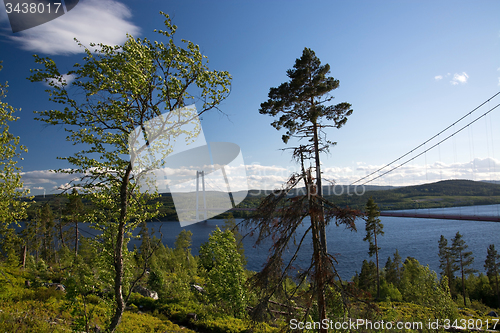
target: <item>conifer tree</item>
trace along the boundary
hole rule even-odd
[[[296,59],[293,69],[287,70],[288,81],[275,88],[270,88],[267,101],[261,104],[259,112],[278,118],[270,124],[278,130],[285,128],[286,132],[282,137],[283,143],[287,144],[290,138],[305,139],[306,143],[293,148],[293,156],[301,163],[301,173],[292,175],[282,191],[277,191],[263,201],[258,210],[249,221],[254,222],[261,228],[258,242],[271,235],[276,240],[272,257],[266,266],[256,277],[257,284],[264,284],[269,292],[262,300],[255,313],[255,317],[261,317],[260,309],[267,309],[267,299],[280,289],[284,276],[281,272],[283,263],[281,254],[288,245],[296,229],[296,224],[301,224],[306,215],[311,218],[311,226],[306,233],[311,233],[313,248],[312,269],[308,269],[314,279],[314,292],[316,296],[320,321],[327,319],[325,297],[327,286],[336,277],[333,266],[334,258],[328,254],[326,240],[326,226],[332,219],[336,220],[337,225],[343,223],[355,229],[353,221],[358,214],[350,210],[343,210],[323,198],[320,153],[328,151],[335,143],[326,139],[325,128],[341,128],[353,112],[349,103],[341,103],[334,105],[327,105],[334,98],[329,93],[339,87],[339,81],[329,76],[331,67],[327,64],[323,65],[312,49],[304,48],[301,58]],[[293,199],[290,205],[284,204],[282,200],[292,200],[286,195],[303,180],[307,194]],[[277,222],[275,218],[280,220],[281,228],[270,231]],[[305,169],[306,160],[311,160],[313,167]],[[269,283],[271,277],[279,277],[275,283]],[[277,207],[289,206],[280,212]],[[291,267],[291,261],[286,267]],[[323,327],[320,332],[325,332]],[[301,279],[307,278],[301,275]]]
[[[372,260],[368,261],[365,259],[362,264],[362,268],[360,273],[358,277],[359,281],[359,288],[366,291],[373,291],[373,286],[377,279],[376,265]]]
[[[471,251],[465,251],[468,247],[462,237],[464,237],[458,232],[457,232],[452,242],[451,251],[454,259],[453,270],[456,271],[460,271],[461,275],[462,285],[462,289],[464,304],[466,307],[466,296],[465,275],[476,272],[476,270],[468,267],[472,265],[474,259]]]
[[[391,257],[388,257],[388,259],[385,265],[385,278],[388,284],[391,283],[395,286],[398,286],[400,282],[401,278],[402,270],[402,259],[397,249],[396,250],[393,256],[394,259],[391,259]]]
[[[494,285],[498,300],[498,305],[500,308],[500,298],[499,285],[500,263],[500,255],[495,248],[494,244],[490,244],[487,250],[487,255],[484,266],[491,285]]]
[[[64,213],[66,222],[69,223],[74,224],[74,250],[76,256],[78,254],[79,236],[80,238],[79,229],[79,221],[83,218],[84,212],[84,207],[78,192],[74,187],[71,192],[68,196],[68,201],[65,206],[63,213]]]
[[[366,234],[365,238],[363,240],[369,242],[369,256],[372,257],[375,253],[376,259],[376,272],[377,294],[377,299],[381,298],[380,297],[380,280],[379,257],[379,252],[380,248],[378,246],[377,235],[384,235],[383,229],[383,225],[378,217],[380,214],[378,207],[372,197],[370,197],[367,202],[366,206],[365,211],[366,216],[364,218],[366,222],[365,226]]]
[[[454,283],[453,285],[454,277],[453,264],[455,260],[452,255],[451,249],[448,245],[448,241],[442,234],[438,242],[439,250],[439,258],[441,273],[441,277],[446,276],[448,283],[448,287],[451,293],[453,294],[454,287],[453,289]]]
[[[39,211],[40,220],[40,234],[42,242],[41,247],[41,254],[44,261],[48,263],[52,260],[52,256],[55,251],[53,247],[54,235],[54,228],[55,224],[54,219],[54,215],[51,207],[48,202],[41,207]]]

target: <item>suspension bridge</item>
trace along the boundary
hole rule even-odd
[[[471,128],[473,124],[477,123],[481,118],[487,121],[487,115],[489,115],[500,106],[500,103],[491,106],[491,102],[500,95],[499,91],[478,106],[433,136],[411,150],[374,171],[352,183],[350,185],[359,184],[365,185],[390,173],[398,169],[411,162],[417,158],[422,156],[426,157],[427,152],[439,147],[445,142],[454,138],[458,134],[467,129],[469,130],[469,143],[471,152],[474,153],[474,143],[470,142],[473,137]],[[429,210],[420,209],[399,211],[384,211],[380,212],[380,216],[395,217],[437,219],[466,220],[496,222],[500,222],[500,207],[496,216],[488,216],[480,214],[466,215],[468,214],[453,214],[446,212],[441,212],[435,209]],[[490,120],[491,151],[494,157],[493,130]],[[487,142],[488,154],[490,153],[489,141]],[[493,174],[497,173],[493,164]],[[486,133],[488,138],[488,126],[486,126]],[[439,139],[441,135],[445,135],[444,139]],[[461,126],[455,131],[455,126]],[[474,118],[467,122],[467,118]],[[427,144],[431,147],[425,148]],[[426,173],[427,171],[427,160],[426,162]],[[474,164],[473,172],[476,169]],[[446,133],[451,130],[447,136]],[[457,147],[454,147],[455,152]]]
[[[500,103],[491,106],[492,102],[500,95],[500,91],[438,133],[406,153],[388,163],[365,176],[350,184],[350,186],[362,186],[381,178],[399,169],[418,158],[422,156],[426,158],[426,154],[433,149],[440,149],[440,146],[447,141],[455,138],[459,133],[469,130],[469,140],[471,140],[471,126],[483,118],[487,122],[487,116],[500,107]],[[381,211],[379,216],[410,218],[464,220],[484,221],[493,222],[500,222],[500,204],[496,216],[480,214],[456,214],[448,212],[443,212],[433,209],[421,209],[397,211]],[[216,212],[223,212],[227,209],[207,208],[205,197],[205,181],[203,173],[198,173],[196,181],[196,217],[201,213],[206,215],[207,211]],[[486,135],[491,138],[491,146],[488,142],[488,154],[492,151],[494,164],[495,162],[493,138],[494,134],[490,119],[490,129],[486,126]],[[199,207],[199,181],[200,177],[202,184],[202,192],[204,203],[204,207]],[[233,208],[229,211],[255,211],[255,208],[236,208],[233,203]],[[474,143],[469,143],[471,152],[474,151]],[[493,170],[492,174],[496,176],[497,171],[493,165]],[[211,188],[215,191],[221,191],[221,189]],[[476,168],[475,164],[472,168],[472,173]],[[229,191],[229,186],[226,179],[227,188]],[[426,160],[426,173],[427,171],[427,158]],[[472,162],[475,163],[475,157]]]

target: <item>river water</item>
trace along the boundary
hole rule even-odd
[[[500,222],[488,222],[415,218],[385,217],[380,217],[383,226],[384,235],[378,238],[380,250],[380,266],[384,266],[387,259],[397,249],[403,260],[409,256],[416,258],[421,264],[427,265],[439,274],[438,241],[441,235],[445,236],[451,246],[451,241],[457,232],[461,232],[469,250],[473,252],[474,260],[473,267],[480,272],[484,272],[484,264],[489,244],[495,244],[496,249],[500,252]],[[368,243],[362,240],[366,234],[363,220],[358,220],[356,224],[358,231],[354,232],[347,230],[343,227],[330,226],[327,230],[328,252],[335,255],[339,263],[337,269],[343,279],[350,280],[356,272],[360,271],[363,260],[370,259],[368,255]],[[270,242],[255,248],[255,237],[248,237],[243,240],[247,262],[247,269],[257,271],[261,269],[269,254]],[[500,216],[500,205],[488,205],[448,208],[412,210],[427,213]],[[201,244],[208,240],[208,236],[217,226],[223,227],[223,220],[207,220],[209,221],[191,225],[185,228],[193,232],[192,241],[192,253],[197,254]],[[149,227],[155,230],[157,237],[160,237],[157,230],[161,230],[163,243],[170,247],[174,246],[175,238],[182,229],[178,222],[150,222]],[[297,261],[297,268],[305,268],[312,255],[312,246],[310,241],[305,241]],[[299,234],[307,229],[308,219],[299,230]],[[132,241],[130,245],[132,247],[134,243],[139,241]]]

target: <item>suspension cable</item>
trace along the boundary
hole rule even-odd
[[[415,156],[403,163],[389,170],[374,178],[363,183],[362,185],[364,185],[387,174],[400,167],[408,163],[418,157],[424,154],[428,151],[434,148],[443,142],[454,136],[456,134],[460,132],[475,122],[488,114],[495,109],[500,106],[500,104],[497,104],[497,105],[469,123],[461,128],[442,140]],[[375,172],[369,175],[364,177],[353,183],[351,185],[364,179],[371,175],[373,175]],[[396,160],[394,161],[396,161],[407,155],[408,153],[401,157]],[[384,168],[382,168],[376,171],[377,172]],[[392,161],[389,165],[393,163]],[[500,94],[500,92],[496,94]],[[412,150],[412,151],[416,149],[416,148]],[[430,140],[426,141],[427,142]]]
[[[426,144],[437,137],[441,134],[449,129],[480,108],[494,98],[500,94],[498,91],[497,93],[485,101],[468,113],[432,137],[424,142],[403,155],[373,172],[365,176],[350,184],[350,185],[354,185],[354,184],[363,180],[375,174],[396,162],[400,160],[408,155]],[[380,177],[380,176],[367,182],[363,183],[363,185],[376,179]],[[389,170],[389,172],[395,169],[396,168]],[[429,150],[436,146],[432,146]],[[440,142],[446,141],[447,137],[446,139]],[[420,154],[415,157],[421,156]],[[387,172],[381,175],[385,175]],[[467,126],[471,124],[470,122]],[[455,132],[455,134],[459,132]]]

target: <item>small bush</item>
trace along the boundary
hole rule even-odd
[[[65,297],[65,293],[59,290],[56,290],[52,287],[46,288],[48,287],[40,287],[35,289],[33,294],[29,297],[31,298],[42,302],[46,302],[51,298],[53,298],[59,300],[64,298]]]
[[[169,321],[163,321],[160,319],[148,314],[140,314],[136,313],[126,312],[123,316],[122,321],[117,330],[117,333],[134,333],[139,332],[143,333],[152,332],[173,332],[171,333],[180,332],[187,333],[194,332],[188,329],[183,329]]]
[[[159,303],[155,300],[151,298],[147,297],[145,297],[137,293],[132,293],[132,294],[129,300],[129,305],[133,305],[137,306],[140,310],[145,311],[153,311],[159,308]]]

